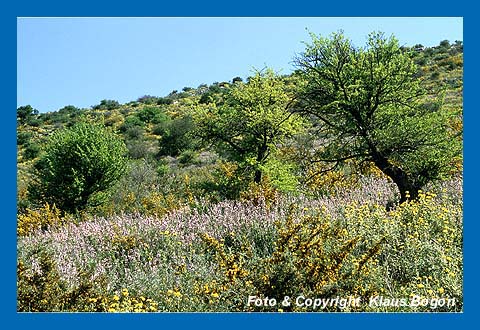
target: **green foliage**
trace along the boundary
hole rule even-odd
[[[219,86],[219,83],[215,83],[211,85],[205,90],[201,89],[201,96],[199,100],[200,105],[201,104],[208,104],[213,103],[218,105],[223,103],[223,97],[226,92],[226,89]]]
[[[265,73],[258,72],[245,83],[237,82],[225,93],[225,104],[218,106],[214,104],[198,108],[195,120],[198,126],[198,135],[215,144],[219,152],[226,156],[230,160],[238,162],[244,168],[248,168],[255,173],[254,181],[260,184],[262,172],[261,167],[265,164],[271,153],[275,151],[277,145],[300,130],[302,122],[298,116],[288,111],[287,107],[291,97],[286,92],[284,81],[271,70],[266,70]]]
[[[169,105],[173,103],[173,100],[169,98],[164,98],[160,97],[162,98],[158,98],[157,103],[159,105]]]
[[[62,114],[67,114],[72,118],[73,118],[79,115],[81,111],[82,110],[72,105],[68,105],[58,110],[59,113]]]
[[[131,140],[127,140],[126,142],[126,146],[128,150],[128,154],[130,158],[137,159],[146,159],[153,155],[151,151],[150,150],[148,143],[144,140],[140,139],[133,139]],[[131,137],[132,137],[131,133],[134,128],[131,128],[127,133]]]
[[[27,131],[19,131],[17,134],[17,145],[23,145],[28,144],[28,143],[33,136],[33,135],[31,132]]]
[[[50,137],[45,148],[45,152],[36,164],[36,181],[31,188],[32,196],[37,202],[46,202],[54,204],[62,210],[72,213],[84,209],[88,203],[99,204],[102,200],[102,194],[113,185],[123,172],[125,161],[126,146],[116,135],[100,126],[86,123],[79,123],[71,128],[57,131]]]
[[[457,158],[461,157],[461,142],[448,127],[448,122],[459,113],[444,110],[430,111],[421,105],[421,96],[425,94],[416,75],[417,69],[409,54],[403,51],[394,37],[387,38],[381,33],[370,33],[366,48],[355,48],[349,40],[341,33],[335,33],[330,38],[318,37],[312,34],[312,44],[307,45],[305,51],[296,60],[306,82],[299,96],[300,100],[298,107],[307,115],[314,118],[318,138],[327,142],[317,150],[316,160],[328,163],[331,169],[335,169],[345,160],[352,159],[371,161],[397,184],[401,194],[401,200],[405,201],[408,190],[414,199],[419,189],[427,183],[441,178],[446,173],[450,172],[453,164]]]
[[[119,128],[121,132],[127,132],[129,129],[137,127],[144,127],[145,125],[145,123],[136,116],[127,116],[123,124]]]
[[[35,109],[30,106],[31,105],[25,105],[27,106],[22,106],[18,108],[17,109],[17,120],[22,124],[24,124],[33,119],[39,112]]]
[[[191,117],[187,115],[187,116],[178,117],[170,121],[166,121],[163,125],[157,128],[157,132],[161,135],[159,154],[159,156],[178,156],[182,152],[189,149],[192,149],[195,141],[192,135],[193,130],[195,125]]]
[[[44,251],[39,251],[38,256],[39,270],[28,269],[21,260],[17,264],[17,311],[22,312],[41,312],[78,311],[88,311],[88,297],[92,295],[93,284],[86,274],[81,275],[82,279],[80,284],[74,288],[69,288],[64,281],[62,281],[56,267],[55,263],[50,255]]]
[[[145,104],[156,104],[159,98],[154,96],[146,95],[143,96],[138,98],[137,101],[137,102]]]
[[[184,165],[196,163],[198,156],[193,150],[187,150],[189,149],[185,150],[178,156],[179,163]]]
[[[152,123],[156,124],[164,122],[168,120],[169,120],[169,118],[164,112],[161,108],[157,107],[149,106],[147,106],[138,111],[136,115],[142,122],[147,123]]]
[[[96,105],[92,107],[95,110],[112,110],[119,107],[120,105],[118,101],[114,100],[109,100],[103,99],[105,100],[101,100],[100,104]]]
[[[298,191],[299,183],[299,178],[297,174],[298,170],[297,166],[293,162],[275,157],[271,157],[262,168],[265,175],[268,178],[269,182],[274,188],[283,193],[294,192]]]
[[[40,145],[34,142],[30,142],[25,146],[23,155],[25,159],[29,160],[34,159],[39,155],[41,150]]]
[[[145,132],[144,128],[143,128],[140,126],[132,125],[126,129],[125,134],[128,139],[137,140],[141,139]]]
[[[230,162],[220,162],[212,169],[210,180],[205,180],[199,183],[198,186],[199,190],[202,191],[202,196],[206,196],[210,199],[215,201],[228,200],[234,200],[240,198],[242,192],[248,189],[249,181],[247,177],[245,177],[245,173],[236,163]]]

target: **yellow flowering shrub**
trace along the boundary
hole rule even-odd
[[[155,312],[159,309],[157,302],[143,296],[131,296],[126,288],[122,289],[119,294],[112,295],[98,294],[93,287],[97,286],[102,287],[101,283],[95,283],[100,280],[92,280],[90,275],[86,273],[80,273],[80,283],[77,287],[71,288],[67,287],[60,277],[53,260],[48,254],[42,253],[39,256],[39,270],[28,269],[21,260],[17,265],[17,311],[22,312],[62,312],[66,311],[71,312]]]
[[[268,208],[276,201],[279,196],[278,191],[269,183],[268,177],[264,177],[261,184],[250,183],[247,190],[240,192],[240,199],[243,201],[251,201],[254,205],[258,205],[265,202],[265,206]]]
[[[445,307],[443,311],[460,311],[463,305],[462,299],[463,265],[462,248],[463,244],[462,227],[462,210],[460,206],[447,202],[440,203],[435,200],[438,196],[428,192],[420,192],[417,200],[408,201],[389,211],[378,205],[360,205],[354,202],[345,207],[345,220],[349,224],[349,230],[357,235],[369,235],[372,240],[383,237],[384,241],[382,250],[378,257],[382,271],[382,276],[386,282],[383,295],[393,297],[408,297],[419,296],[425,298],[453,298],[457,301],[455,306]],[[419,306],[411,311],[431,311],[428,306]],[[402,309],[389,307],[384,311],[406,311]]]
[[[74,288],[68,288],[61,279],[57,270],[56,265],[52,258],[48,254],[42,253],[39,256],[39,269],[35,270],[26,267],[22,261],[17,262],[17,311],[22,312],[44,312],[67,311],[86,311],[86,303],[89,297],[94,294],[93,289],[95,282],[90,279],[87,273],[80,273],[80,284]]]
[[[380,290],[378,281],[379,269],[375,258],[380,249],[380,241],[358,250],[362,237],[352,237],[344,226],[336,222],[323,211],[316,216],[308,216],[295,220],[291,214],[286,222],[278,224],[278,236],[273,254],[253,261],[252,246],[232,233],[220,241],[207,235],[202,236],[208,248],[214,253],[218,274],[215,281],[206,283],[197,287],[196,293],[202,296],[204,300],[211,303],[213,293],[218,301],[217,306],[229,305],[229,310],[262,310],[262,307],[245,306],[245,297],[256,294],[257,296],[281,299],[285,296],[301,294],[318,297],[329,297],[339,295],[349,295],[366,296]],[[302,311],[303,309],[292,305],[283,309],[287,311]]]
[[[261,267],[261,278],[254,279],[254,284],[257,288],[259,294],[280,299],[287,295],[292,296],[300,294],[312,297],[323,298],[352,295],[365,297],[378,291],[381,285],[378,280],[379,270],[376,257],[380,249],[382,240],[366,245],[364,237],[352,235],[344,225],[334,219],[324,210],[319,210],[318,214],[297,219],[289,216],[285,224],[280,224],[278,230],[279,236],[275,244],[276,248],[272,256],[266,259]],[[293,305],[283,310],[301,311],[307,309]]]
[[[312,192],[334,196],[337,192],[359,188],[359,180],[360,176],[367,176],[382,177],[385,175],[371,162],[360,162],[353,160],[347,160],[343,166],[333,170],[327,170],[330,164],[326,165],[321,163],[313,163],[307,170],[307,178],[306,185]]]
[[[167,194],[166,196],[157,192],[153,192],[141,200],[141,202],[143,209],[143,213],[151,215],[156,215],[160,217],[164,215],[173,210],[180,208],[184,203],[178,200],[178,198],[172,194]]]
[[[69,216],[62,215],[62,212],[54,205],[52,206],[47,203],[41,208],[37,209],[28,209],[23,213],[18,215],[17,222],[17,236],[24,236],[28,235],[36,230],[44,230],[50,227],[59,226],[69,220]]]

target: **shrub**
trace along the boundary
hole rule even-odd
[[[51,256],[43,251],[39,251],[38,262],[39,267],[38,271],[26,267],[22,261],[17,262],[17,311],[22,312],[40,312],[71,311],[87,311],[86,305],[88,298],[92,293],[93,284],[86,274],[82,274],[81,284],[74,288],[68,288],[61,279],[56,268],[56,265]]]
[[[143,108],[136,114],[139,119],[143,122],[148,123],[152,123],[156,124],[164,122],[168,120],[169,118],[163,111],[162,109],[158,107],[148,106]]]
[[[173,100],[169,98],[164,98],[160,97],[159,99],[158,97],[157,104],[160,105],[169,105],[173,103]]]
[[[194,141],[190,133],[193,132],[194,124],[190,116],[184,116],[165,123],[164,133],[162,135],[160,142],[159,156],[171,156],[175,157],[179,155],[182,151],[193,148]]]
[[[170,167],[167,162],[159,161],[156,171],[156,172],[159,177],[162,177],[168,174],[170,170]]]
[[[39,118],[35,117],[30,117],[27,121],[26,123],[31,126],[34,127],[38,127],[40,126],[42,122]]]
[[[115,134],[101,126],[85,123],[80,123],[73,127],[55,132],[49,139],[45,148],[45,152],[35,165],[36,175],[36,181],[28,191],[32,191],[33,198],[38,202],[46,202],[57,205],[61,210],[71,213],[84,209],[88,203],[99,204],[103,201],[105,191],[113,185],[123,172],[126,162],[125,155],[127,151],[125,145]]]
[[[112,110],[119,107],[120,105],[118,101],[114,100],[109,100],[103,99],[105,100],[101,100],[100,104],[93,106],[93,109],[96,110]]]
[[[157,102],[158,101],[158,97],[153,96],[149,95],[145,95],[143,96],[138,98],[137,101],[137,102],[145,104],[153,104]]]
[[[138,139],[142,137],[144,133],[144,129],[142,127],[138,126],[132,126],[127,129],[125,133],[126,133],[127,137],[131,139]]]
[[[456,299],[456,306],[436,309],[436,311],[456,311],[461,310],[463,304],[462,299],[462,248],[463,240],[462,235],[461,208],[444,196],[438,196],[433,193],[420,192],[418,200],[406,202],[391,211],[386,211],[383,207],[363,205],[352,203],[345,208],[345,221],[351,224],[349,230],[353,233],[369,236],[372,240],[384,237],[384,243],[378,257],[384,280],[385,295],[410,298],[415,295],[423,297],[434,298],[443,297]],[[431,311],[429,306],[410,307],[412,311]],[[380,310],[386,311],[398,311],[403,309],[389,307]]]
[[[238,165],[232,162],[220,162],[214,167],[209,180],[198,183],[198,187],[203,193],[203,195],[207,196],[213,200],[220,200],[229,199],[233,200],[239,198],[242,192],[249,188],[249,179]]]
[[[41,150],[39,145],[35,143],[30,142],[25,146],[24,153],[24,158],[28,160],[35,159],[39,154]]]
[[[38,115],[38,110],[37,110],[33,108],[29,105],[25,105],[27,106],[22,106],[18,108],[17,109],[17,119],[20,123],[24,124],[25,123],[29,120],[33,118],[34,118],[34,116]]]
[[[173,196],[166,193],[166,199],[159,190],[162,188],[162,192],[168,190],[160,184],[158,177],[158,171],[155,164],[151,160],[143,159],[139,159],[129,163],[125,174],[113,188],[109,202],[96,211],[106,214],[117,214],[120,212],[139,212],[151,214],[157,211],[162,214],[173,204],[178,203],[178,201],[171,202]],[[164,164],[166,172],[168,170],[168,165]]]
[[[130,129],[133,128],[140,127],[140,128],[145,126],[145,123],[140,120],[137,116],[128,116],[125,120],[123,124],[119,128],[121,132],[126,132]]]
[[[198,155],[192,150],[185,150],[179,155],[178,159],[179,163],[184,165],[191,164],[195,163],[197,161],[198,157]]]
[[[267,297],[282,301],[285,296],[294,297],[301,294],[306,297],[327,298],[355,296],[366,297],[380,290],[379,269],[375,258],[380,248],[380,241],[365,245],[365,238],[352,236],[346,229],[344,225],[340,224],[323,212],[316,216],[307,216],[297,220],[293,218],[292,212],[285,222],[278,223],[278,236],[273,245],[275,247],[272,254],[261,258],[257,258],[252,262],[255,246],[232,233],[220,241],[207,235],[202,236],[209,250],[214,251],[215,261],[219,271],[216,289],[219,305],[228,304],[230,310],[247,311],[272,311],[271,307],[265,308],[245,305],[245,300],[238,298],[253,295],[263,298]],[[304,311],[313,309],[292,304],[288,307],[280,307],[287,311]],[[325,309],[331,311],[340,311],[339,306],[332,306]]]
[[[17,145],[23,145],[28,143],[32,137],[34,135],[30,132],[26,131],[21,131],[17,133]]]
[[[26,209],[23,213],[18,215],[17,224],[17,236],[25,236],[30,234],[37,230],[45,230],[51,227],[57,227],[63,223],[68,219],[62,216],[62,213],[55,205],[51,206],[47,202],[43,207],[34,210],[30,209]]]
[[[149,147],[146,141],[142,140],[128,140],[126,143],[127,148],[129,157],[133,159],[137,159],[148,158],[151,154]]]

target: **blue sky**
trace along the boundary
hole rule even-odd
[[[229,81],[235,76],[247,77],[253,68],[270,67],[282,73],[293,71],[292,58],[304,49],[303,41],[309,42],[310,38],[306,29],[317,34],[327,35],[341,29],[358,46],[362,46],[371,31],[384,31],[387,35],[394,34],[401,44],[411,46],[419,43],[428,46],[438,45],[441,40],[463,40],[463,18],[303,18],[199,18],[171,18],[17,18],[17,106],[29,104],[41,112],[54,111],[66,105],[87,108],[98,103],[103,99],[113,99],[123,103],[134,100],[143,95],[165,96],[174,89],[179,90],[186,86],[195,87],[203,83]]]

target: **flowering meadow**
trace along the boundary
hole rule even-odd
[[[362,177],[357,188],[336,193],[328,197],[278,196],[268,203],[265,199],[211,203],[200,201],[177,208],[162,216],[133,213],[101,217],[95,216],[79,221],[64,218],[49,207],[20,217],[19,224],[31,224],[38,217],[52,221],[18,234],[18,307],[20,311],[167,311],[172,312],[183,311],[343,311],[462,311],[462,180],[458,179],[444,182],[420,193],[420,199],[385,208],[396,196],[395,186],[384,177]],[[295,297],[299,296],[315,298],[360,296],[362,304],[343,308],[336,306],[315,309],[311,306],[258,306],[247,303],[249,296],[281,300],[286,296]],[[393,299],[451,299],[453,306],[394,306],[371,299],[378,296]]]

